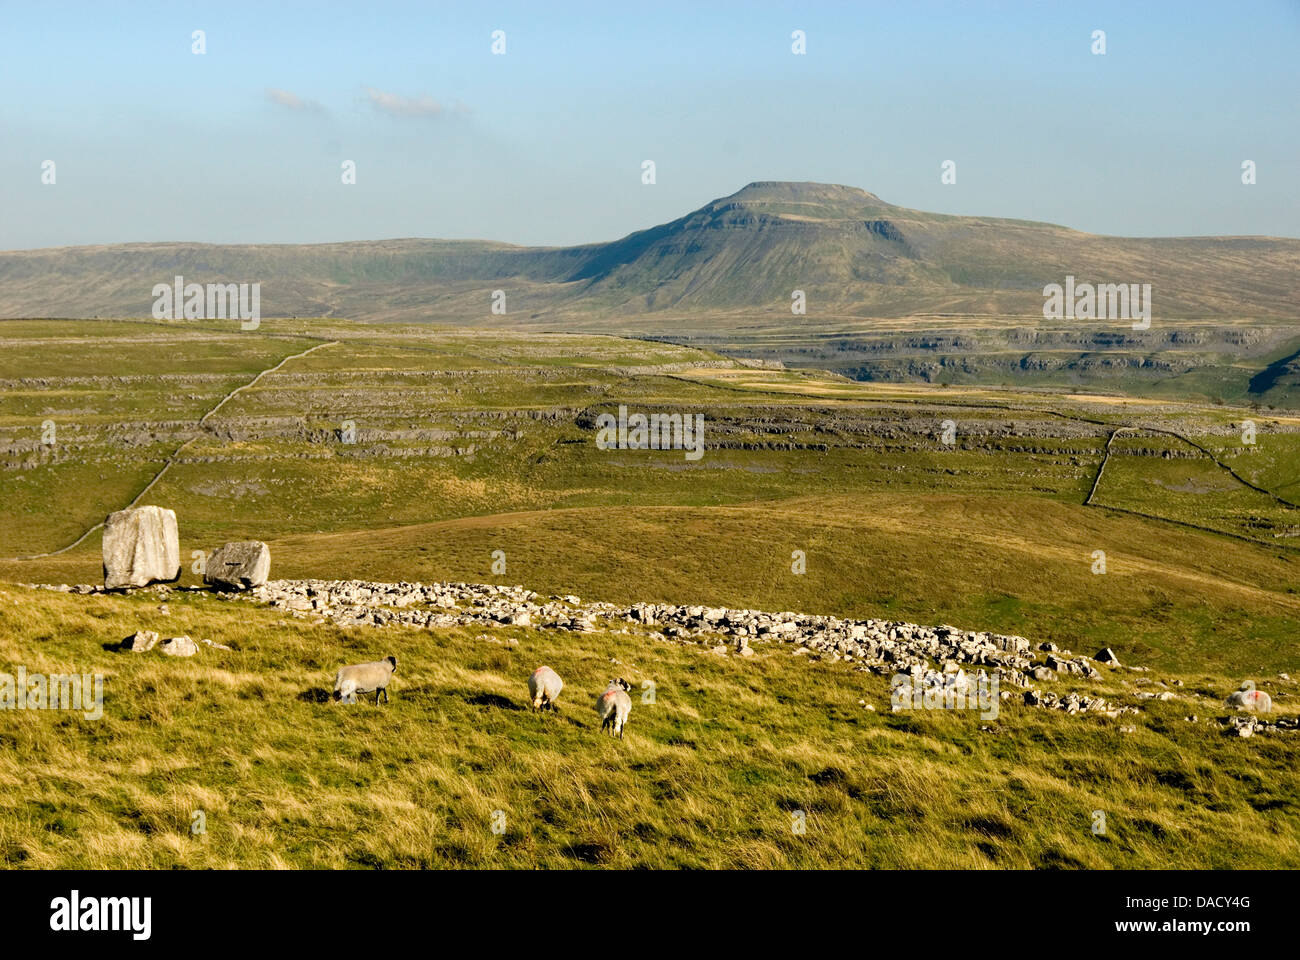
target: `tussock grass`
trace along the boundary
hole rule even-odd
[[[1293,740],[1227,737],[1209,725],[1182,722],[1185,712],[1207,713],[1197,689],[1223,690],[1223,677],[1188,678],[1183,701],[1148,704],[1135,734],[1120,734],[1117,721],[1005,705],[996,721],[972,713],[889,713],[886,678],[790,656],[789,647],[759,643],[757,656],[743,661],[639,634],[570,635],[522,629],[478,630],[348,629],[281,618],[277,612],[200,594],[171,594],[166,617],[152,595],[81,597],[0,586],[0,659],[11,669],[106,673],[104,717],[94,722],[72,713],[0,711],[0,856],[9,867],[133,867],[747,867],[1294,867],[1300,864],[1300,782]],[[400,659],[391,705],[323,703],[337,665],[389,654]],[[183,660],[111,650],[115,641],[141,627],[214,638],[236,647]],[[625,741],[600,736],[592,702],[615,674],[634,681],[634,706]],[[551,664],[567,680],[558,714],[533,715],[527,708],[525,677],[539,663]],[[1121,699],[1133,692],[1129,674],[1077,687]],[[1106,811],[1106,835],[1091,833],[1094,810]],[[640,684],[655,681],[655,704],[642,703]],[[196,810],[205,813],[207,833],[189,832]],[[504,833],[492,832],[495,811],[504,812]],[[791,829],[802,810],[806,833]]]

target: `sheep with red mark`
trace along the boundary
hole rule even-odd
[[[1244,709],[1253,712],[1266,713],[1272,711],[1272,702],[1271,697],[1268,693],[1256,690],[1253,681],[1244,681],[1239,690],[1232,693],[1227,699],[1227,705]]]
[[[563,687],[563,681],[555,671],[548,666],[540,666],[529,677],[528,683],[531,705],[533,710],[556,709],[555,702]]]
[[[623,730],[631,710],[630,683],[621,677],[611,681],[605,691],[598,697],[595,708],[602,721],[601,728],[602,732],[609,729],[611,736],[616,735],[622,740]]]

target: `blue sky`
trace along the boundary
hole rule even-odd
[[[135,3],[0,3],[0,249],[137,241],[316,242],[403,237],[482,238],[529,244],[594,243],[675,218],[752,180],[813,180],[861,186],[896,204],[942,212],[1046,220],[1093,232],[1125,235],[1300,234],[1300,0],[1265,0],[1259,3],[640,3]],[[1258,183],[1242,186],[1241,162],[1255,160]],[[940,184],[942,161],[957,163],[957,184]],[[657,184],[641,184],[641,163],[655,160]],[[1106,55],[1090,52],[1094,29],[1106,31]],[[342,161],[356,163],[357,184],[341,184]],[[795,29],[806,31],[807,54],[790,52]],[[506,55],[491,54],[493,30],[506,33]],[[206,31],[206,54],[190,52],[195,29]],[[56,184],[40,183],[45,160],[55,161]]]

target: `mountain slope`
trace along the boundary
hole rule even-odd
[[[819,184],[756,183],[679,220],[606,245],[589,265],[592,294],[626,294],[626,305],[648,309],[788,304],[793,289],[804,289],[810,299],[849,313],[960,312],[1041,315],[1043,286],[1074,274],[1081,282],[1151,283],[1164,316],[1293,316],[1300,287],[1300,240],[1265,238],[1130,239],[1095,236],[1044,223],[939,215],[893,206],[862,190]]]
[[[1260,237],[1145,239],[1102,237],[1035,222],[933,214],[895,206],[857,188],[811,183],[758,182],[676,220],[611,242],[564,248],[532,248],[480,241],[399,240],[309,245],[128,244],[0,253],[0,317],[149,315],[153,285],[180,275],[193,282],[260,282],[263,315],[346,316],[362,319],[489,319],[490,291],[505,289],[510,316],[538,319],[616,309],[625,313],[749,310],[786,314],[793,289],[806,291],[810,312],[889,316],[931,312],[1041,316],[1043,286],[1074,274],[1081,281],[1152,284],[1157,316],[1294,318],[1300,297],[1300,240]]]

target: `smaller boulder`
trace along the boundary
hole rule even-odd
[[[1117,668],[1120,666],[1117,656],[1111,648],[1104,648],[1096,654],[1093,659],[1101,663],[1105,663]]]
[[[242,541],[226,543],[213,552],[207,561],[204,577],[205,582],[221,589],[245,589],[264,585],[268,580],[270,569],[270,553],[268,545],[260,541]]]
[[[1047,668],[1060,673],[1072,673],[1079,672],[1079,666],[1071,661],[1057,656],[1053,654],[1049,654],[1044,661]]]
[[[139,631],[123,640],[121,648],[136,653],[146,652],[152,649],[159,642],[159,635],[154,631]]]
[[[168,639],[162,642],[159,648],[164,655],[171,656],[190,657],[198,652],[197,644],[188,636],[181,636]]]

